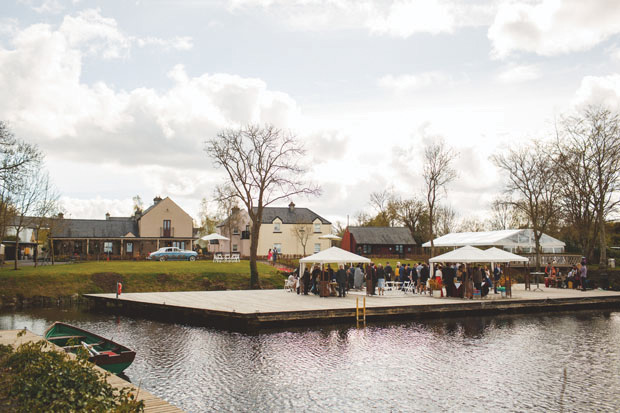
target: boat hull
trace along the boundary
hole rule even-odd
[[[88,350],[90,355],[88,360],[102,368],[112,373],[117,374],[121,373],[132,363],[135,358],[135,351],[89,331],[65,323],[55,322],[45,333],[45,338],[49,341],[61,347],[66,351],[74,353],[80,348]]]

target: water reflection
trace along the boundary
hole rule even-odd
[[[219,410],[232,411],[480,411],[616,411],[620,401],[620,349],[620,312],[583,312],[573,315],[483,317],[399,323],[371,323],[364,329],[347,326],[313,329],[301,328],[250,335],[153,321],[70,310],[44,309],[0,315],[0,329],[27,327],[40,335],[52,321],[60,320],[77,325],[125,344],[138,352],[136,360],[125,372],[131,381],[191,412]]]

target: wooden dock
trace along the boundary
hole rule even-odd
[[[118,389],[125,388],[130,388],[133,394],[136,395],[138,400],[144,400],[145,412],[152,413],[182,413],[182,410],[157,397],[144,389],[139,388],[117,376],[108,373],[107,382],[114,387]],[[17,337],[18,333],[23,330],[0,330],[0,344],[17,346],[26,342],[46,340],[42,337],[29,331],[21,337]],[[63,352],[61,348],[50,343],[51,346],[55,347],[58,351]],[[93,366],[103,373],[107,373],[106,371],[97,366]],[[72,354],[67,354],[72,357],[76,357]]]
[[[331,297],[323,298],[312,295],[305,296],[282,290],[246,290],[142,293],[123,293],[117,300],[114,294],[89,294],[84,296],[97,308],[169,321],[244,331],[293,325],[315,325],[323,323],[355,323],[356,298],[361,306],[366,297],[366,315],[368,320],[387,320],[465,316],[477,314],[486,314],[563,311],[599,308],[620,308],[620,292],[594,290],[585,292],[573,290],[540,287],[543,291],[529,291],[521,284],[513,287],[513,297],[503,299],[491,292],[486,298],[475,300],[452,298],[435,298],[424,295],[405,294],[400,291],[389,292],[384,296],[367,297],[362,293],[350,293],[344,298]]]

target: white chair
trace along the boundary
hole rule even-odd
[[[213,261],[215,263],[221,263],[223,259],[222,255],[219,252],[218,254],[214,254]]]
[[[223,257],[223,262],[230,262],[231,259],[230,254],[225,254]]]
[[[410,281],[405,281],[403,285],[403,291],[405,294],[409,292],[414,293],[414,284]]]
[[[236,263],[240,262],[240,254],[236,253],[231,255],[231,262],[236,262]]]

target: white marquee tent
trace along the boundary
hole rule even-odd
[[[526,257],[524,257],[493,247],[483,251],[488,256],[492,263],[522,262],[527,262],[530,260]]]
[[[477,232],[468,232],[452,233],[433,239],[435,247],[460,247],[469,245],[480,247],[484,246],[489,247],[497,247],[514,252],[518,250],[525,252],[533,252],[535,248],[534,234],[532,229],[518,229],[514,230],[485,231]],[[543,252],[556,253],[561,253],[564,251],[565,243],[546,234],[542,234],[540,244]],[[424,247],[430,247],[430,241],[421,245]]]
[[[467,263],[490,262],[487,254],[481,249],[471,246],[465,246],[463,247],[432,258],[428,261],[431,263],[448,263],[446,262],[455,263]]]
[[[301,259],[300,260],[302,274],[305,264],[321,264],[334,263],[338,264],[369,263],[372,261],[367,258],[344,250],[337,247],[332,247]]]

